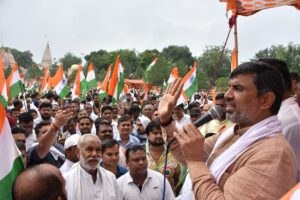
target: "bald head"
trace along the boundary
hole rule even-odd
[[[66,200],[65,182],[59,169],[51,165],[47,164],[40,164],[42,165],[37,165],[22,172],[16,179],[13,188],[13,195],[15,200],[40,200],[38,199],[53,200],[59,199]]]

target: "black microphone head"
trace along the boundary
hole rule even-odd
[[[225,112],[225,108],[224,110],[221,106],[216,105],[212,107],[208,112],[212,117],[214,119],[220,120]]]

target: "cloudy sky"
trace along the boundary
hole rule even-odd
[[[228,29],[225,6],[217,0],[0,0],[0,35],[2,44],[22,51],[29,50],[33,53],[35,62],[40,62],[47,42],[49,40],[53,58],[59,59],[67,52],[71,52],[80,57],[100,49],[110,50],[123,49],[134,49],[138,52],[148,49],[156,49],[160,50],[169,45],[185,45],[189,47],[194,56],[199,56],[203,51],[206,45],[223,45]],[[240,61],[246,61],[253,57],[257,51],[275,44],[282,44],[286,45],[290,42],[300,44],[300,12],[293,7],[281,7],[263,11],[248,17],[239,17],[238,22]],[[233,36],[227,45],[230,50],[233,46]]]

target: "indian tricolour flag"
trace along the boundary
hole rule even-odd
[[[109,79],[111,75],[111,69],[112,65],[111,63],[108,69],[105,77],[100,89],[100,94],[99,92],[100,99],[104,100],[103,99],[107,96],[107,91]]]
[[[0,154],[0,160],[1,164],[0,167],[0,199],[7,200],[12,200],[12,186],[14,181],[18,175],[24,168],[22,157],[16,145],[12,136],[11,129],[5,113],[4,107],[0,104],[0,145],[1,149]]]
[[[110,80],[108,91],[108,95],[111,95],[112,97],[112,103],[114,103],[119,99],[120,95],[123,90],[124,86],[124,70],[122,65],[120,61],[120,57],[118,54],[116,61],[113,73]]]
[[[33,91],[36,87],[36,83],[37,85],[36,80],[37,79],[32,79],[34,80],[31,80],[29,84],[28,89],[29,90]]]
[[[175,79],[179,77],[178,68],[176,67],[174,67],[171,72],[171,73],[167,82],[168,85],[174,81]]]
[[[93,63],[90,63],[87,74],[86,78],[87,84],[88,89],[91,89],[95,87],[97,83],[95,75],[94,67]]]
[[[67,96],[69,92],[69,90],[67,86],[67,80],[64,74],[62,66],[60,65],[56,73],[52,78],[52,85],[57,95],[61,98],[63,98]]]
[[[126,99],[126,94],[128,94],[129,90],[128,85],[126,84],[124,84],[124,86],[123,90],[120,95],[119,99],[123,101],[127,100]]]
[[[87,85],[84,74],[82,68],[82,66],[79,66],[78,69],[75,79],[72,92],[72,99],[76,98],[77,97],[81,97],[79,98],[84,99],[87,91]]]
[[[2,58],[0,55],[0,102],[5,108],[7,105],[8,99],[6,83],[4,71],[2,60]]]
[[[47,79],[50,79],[50,73],[48,67],[46,66],[44,70],[44,75],[43,79],[44,78],[42,82],[41,87],[40,93],[43,95],[44,95],[50,90],[48,89],[52,87],[49,86],[49,80]]]
[[[193,68],[192,66],[192,68],[186,75],[182,80],[184,83],[183,89],[181,95],[178,100],[177,102],[177,106],[178,105],[182,103],[187,102],[189,98],[191,98],[193,94],[197,91],[197,86],[196,71],[196,67],[197,65],[195,61]]]
[[[22,82],[21,82],[18,70],[18,68],[17,64],[15,64],[10,75],[9,76],[6,81],[7,88],[7,92],[9,99],[13,99],[14,97],[19,96],[17,95],[23,91],[23,89]]]
[[[155,65],[158,60],[158,58],[155,58],[152,63],[148,66],[146,70],[144,79],[145,79],[146,84],[149,84],[150,82],[150,75],[154,65]]]

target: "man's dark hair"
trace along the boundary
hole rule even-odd
[[[161,130],[160,121],[158,120],[154,120],[156,121],[151,121],[147,126],[145,130],[145,132],[148,136],[149,135],[151,131],[157,130]]]
[[[130,122],[132,126],[132,122],[131,119],[127,116],[123,115],[125,116],[121,116],[118,120],[118,125],[119,125],[123,122],[127,121],[131,121]]]
[[[101,145],[101,150],[103,154],[107,148],[111,148],[115,146],[116,145],[118,145],[119,148],[119,144],[116,140],[112,139],[107,139],[103,141]]]
[[[141,110],[141,108],[137,105],[132,105],[129,110],[131,113],[138,112],[142,111]]]
[[[105,112],[107,110],[111,110],[112,111],[113,110],[111,106],[107,105],[103,105],[105,106],[102,106],[101,111],[101,113]]]
[[[81,116],[83,117],[79,117],[77,121],[79,124],[80,120],[84,119],[88,119],[89,120],[91,124],[93,124],[93,120],[88,116]]]
[[[39,93],[38,92],[34,92],[31,94],[31,98],[34,99],[38,97],[39,95]]]
[[[52,110],[52,104],[49,102],[42,102],[39,106],[39,108],[40,110],[44,108],[51,108]]]
[[[220,99],[224,99],[224,93],[220,93],[218,94],[217,94],[215,99],[218,100]]]
[[[283,96],[284,91],[284,87],[282,78],[279,72],[277,71],[268,64],[260,62],[248,62],[240,65],[232,72],[230,78],[232,79],[239,75],[245,74],[249,74],[253,76],[253,82],[256,87],[258,97],[259,97],[265,93],[269,92],[273,92],[275,95],[275,100],[272,105],[270,109],[271,113],[275,115],[277,114],[281,105],[281,101]]]
[[[39,136],[40,132],[40,130],[43,126],[47,126],[51,124],[52,123],[48,122],[43,121],[39,123],[34,127],[36,128],[34,128],[36,136]]]
[[[127,148],[125,153],[126,157],[126,161],[128,162],[129,160],[129,156],[130,152],[137,152],[139,150],[144,151],[146,153],[145,147],[142,145],[134,145],[130,146]]]
[[[37,115],[37,111],[34,109],[30,109],[29,111],[28,109],[28,113],[32,114],[30,113],[36,113]]]
[[[296,72],[290,72],[290,77],[293,82],[294,79],[297,83],[298,82],[300,81],[300,75]]]
[[[93,92],[92,97],[94,100],[94,96],[99,96],[99,94],[98,93],[94,93]]]
[[[103,124],[104,125],[112,127],[111,123],[110,123],[105,119],[101,117],[100,117],[96,119],[94,123],[95,123],[96,132],[97,134],[100,130],[100,128]]]
[[[281,75],[284,83],[284,91],[286,92],[290,92],[291,90],[292,84],[290,75],[288,67],[286,63],[286,62],[283,61],[278,59],[268,58],[262,58],[258,61],[269,64],[272,68],[276,69]]]
[[[36,165],[22,172],[16,179],[13,185],[13,199],[16,200],[30,199],[31,200],[51,200],[56,199],[60,197],[64,200],[68,199],[67,198],[64,193],[63,189],[64,187],[63,183],[56,174],[52,172],[45,169],[45,164],[40,165]],[[25,184],[28,180],[30,184]],[[38,187],[38,191],[36,188],[34,187]]]
[[[13,134],[23,133],[25,136],[26,137],[28,137],[29,134],[27,130],[21,127],[16,127],[18,126],[11,128],[12,135]]]
[[[21,112],[20,111],[20,110],[15,108],[11,108],[10,110],[10,114],[11,114],[15,111]]]
[[[23,103],[18,99],[17,99],[13,101],[13,104],[14,108],[20,107],[21,109],[23,107]]]
[[[80,105],[80,99],[75,98],[75,99],[72,100],[71,103],[76,103],[79,107]]]
[[[50,99],[53,98],[54,99],[55,98],[55,94],[51,92],[48,92],[45,96],[46,99]]]
[[[32,121],[33,121],[33,119],[32,115],[28,112],[23,112],[25,113],[21,113],[18,118],[19,119],[19,123],[28,123]]]

